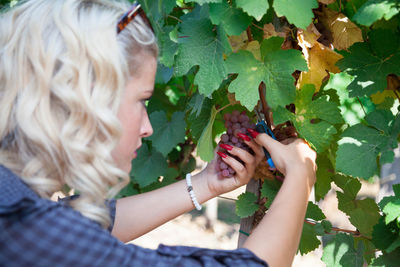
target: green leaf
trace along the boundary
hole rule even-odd
[[[159,181],[157,181],[145,187],[141,188],[141,193],[152,191],[163,187],[170,184],[174,183],[178,180],[175,179],[177,178],[179,174],[177,170],[174,168],[168,168],[163,176],[163,178],[161,182]]]
[[[392,188],[395,194],[395,196],[400,198],[400,184],[394,184]]]
[[[161,33],[159,33],[158,37],[160,50],[159,61],[164,65],[168,67],[172,67],[174,63],[174,58],[178,51],[178,44],[171,40],[170,35],[176,28],[175,28],[171,26],[168,26],[163,28]]]
[[[320,208],[315,204],[309,201],[308,204],[306,213],[305,218],[314,219],[312,220],[318,221],[322,220],[326,218],[324,214]]]
[[[397,200],[391,201],[384,206],[383,211],[384,212],[386,216],[385,220],[386,224],[388,224],[393,221],[397,219],[400,215],[400,199],[395,199]]]
[[[374,244],[378,249],[385,250],[399,237],[398,232],[393,231],[393,229],[385,223],[384,218],[385,217],[380,217],[378,224],[377,224],[373,227],[372,240]]]
[[[204,129],[199,140],[197,148],[197,155],[203,160],[209,162],[214,158],[214,150],[212,136],[212,131],[214,122],[217,112],[215,108],[215,106],[213,106],[211,110],[210,118],[209,119],[207,125]]]
[[[306,29],[311,22],[314,15],[311,9],[317,8],[318,4],[317,0],[276,0],[273,2],[273,6],[278,16],[285,16],[289,22],[295,25],[300,28]]]
[[[334,181],[336,185],[342,189],[351,199],[355,199],[357,195],[361,188],[361,184],[359,180],[351,177],[338,174],[336,174],[333,178]]]
[[[333,167],[331,162],[326,155],[322,154],[323,155],[318,155],[317,158],[316,162],[318,166],[316,175],[317,177],[315,185],[315,195],[316,201],[318,201],[322,199],[328,192],[331,188],[332,177],[334,176],[334,167]]]
[[[388,20],[400,12],[400,8],[399,4],[397,0],[384,0],[386,1],[378,0],[370,0],[360,7],[360,8],[357,12],[352,19],[358,23],[362,25],[369,26],[378,20],[384,18]]]
[[[140,193],[138,189],[136,188],[135,187],[133,182],[131,180],[118,194],[116,197],[117,199],[120,198],[136,195]]]
[[[301,255],[307,254],[308,253],[318,248],[321,243],[319,239],[317,238],[317,234],[314,226],[306,223],[304,223],[303,226],[302,233],[299,245],[299,250]]]
[[[210,118],[213,105],[211,99],[207,98],[202,95],[198,94],[197,97],[193,97],[190,102],[189,105],[194,105],[191,113],[188,118],[188,122],[192,123],[190,124],[190,130],[193,136],[196,140],[200,139],[201,135],[206,128]]]
[[[154,134],[147,138],[147,139],[152,141],[152,145],[160,152],[165,156],[173,149],[176,145],[185,141],[185,132],[186,124],[184,119],[185,115],[183,112],[175,112],[172,116],[171,121],[168,121],[165,111],[157,111],[150,114],[150,120],[154,130]]]
[[[162,154],[154,149],[150,151],[145,143],[138,151],[138,155],[132,162],[132,169],[130,174],[134,182],[138,183],[140,187],[144,187],[152,183],[157,181],[160,176],[164,175],[167,169],[167,164],[166,160]]]
[[[335,89],[339,97],[340,101],[342,105],[348,97],[348,92],[347,88],[349,84],[353,81],[354,77],[350,75],[345,72],[339,72],[341,73],[333,74],[335,73],[330,73],[330,78],[327,84],[325,85],[324,90]]]
[[[159,24],[162,20],[162,18],[169,14],[173,9],[176,5],[176,0],[163,0],[159,1],[145,0],[139,0],[139,2],[144,10],[146,14],[152,22],[153,29],[154,27],[156,31],[157,31]]]
[[[155,81],[156,84],[159,84],[168,83],[168,82],[172,77],[173,73],[173,69],[171,68],[169,68],[160,63],[158,63],[156,76]],[[149,113],[149,110],[148,111]]]
[[[240,194],[237,201],[236,202],[236,214],[241,218],[245,218],[251,216],[258,210],[257,197],[254,193],[247,192]]]
[[[317,222],[315,226],[315,230],[316,234],[320,236],[324,236],[326,233],[330,233],[332,230],[332,225],[330,221],[324,220],[320,223]]]
[[[389,110],[374,110],[376,111],[370,113],[366,115],[365,119],[369,125],[373,126],[377,129],[385,132],[389,132],[390,130],[390,124],[392,124],[394,117],[391,111]]]
[[[363,202],[364,207],[360,208],[357,208],[349,212],[350,217],[349,219],[350,221],[360,232],[361,233],[366,236],[372,236],[373,226],[377,224],[380,218],[378,206],[376,204],[372,199],[368,199],[371,200],[367,202]]]
[[[312,100],[315,88],[312,84],[307,84],[300,90],[298,90],[295,102],[296,110],[295,115],[286,109],[280,107],[274,112],[273,116],[275,124],[283,123],[288,120],[292,121],[297,130],[303,138],[304,138],[315,148],[318,153],[322,152],[329,146],[333,139],[334,134],[337,132],[333,124],[343,123],[339,108],[336,103],[328,101],[328,96],[322,96],[314,100]],[[320,122],[311,122],[317,119]]]
[[[229,35],[240,35],[248,26],[251,22],[251,18],[241,10],[231,6],[225,1],[223,3],[215,4],[210,4],[210,18],[213,24],[220,25],[224,28],[225,32]]]
[[[243,50],[231,55],[227,58],[226,63],[228,73],[238,73],[238,77],[229,85],[229,91],[235,93],[235,98],[241,102],[248,110],[252,110],[257,103],[259,97],[258,90],[259,84],[263,81],[266,85],[266,99],[269,105],[273,108],[280,106],[284,106],[294,101],[296,90],[294,84],[294,78],[290,75],[296,70],[307,70],[307,65],[300,51],[291,49],[289,50],[281,50],[280,47],[276,47],[267,54],[266,54],[263,62],[258,61],[251,52]],[[264,46],[278,41],[282,44],[283,38],[273,37],[263,41]]]
[[[354,240],[352,236],[340,233],[335,235],[332,241],[328,243],[323,252],[322,260],[326,265],[328,267],[346,266],[359,267],[363,267],[363,257],[364,247],[361,241],[357,250],[354,246]]]
[[[373,267],[391,267],[398,266],[399,262],[400,254],[400,249],[398,249],[390,253],[384,253],[376,259],[374,259],[372,264],[368,266]]]
[[[251,16],[252,16],[258,21],[262,20],[261,19],[266,13],[269,7],[269,5],[268,0],[236,0],[236,5],[241,8]]]
[[[388,30],[379,29],[369,32],[369,43],[356,43],[349,48],[349,52],[344,52],[344,58],[338,61],[337,65],[342,70],[355,77],[348,87],[350,97],[369,95],[382,91],[387,87],[387,83],[386,76],[389,74],[395,74],[400,75],[400,43],[398,33],[395,33]]]
[[[332,223],[330,221],[324,220],[321,222],[321,224],[323,227],[325,231],[326,232],[328,233],[332,231]]]
[[[267,202],[265,203],[265,207],[268,208],[269,208],[271,204],[279,190],[282,183],[277,180],[269,180],[265,179],[264,181],[260,192],[262,197],[266,197],[267,198]]]
[[[361,124],[357,124],[345,130],[341,137],[344,138],[340,141],[336,159],[336,170],[345,174],[366,179],[367,179],[374,175],[377,169],[377,164],[376,159],[380,151],[387,147],[388,138],[382,135],[378,130],[365,126]]]
[[[207,19],[202,18],[198,19],[189,17],[182,22],[179,37],[180,42],[175,62],[175,75],[180,76],[186,74],[193,66],[199,66],[199,70],[193,82],[199,86],[199,92],[207,96],[211,96],[212,92],[219,88],[220,84],[227,75],[225,64],[222,54],[228,52],[230,48],[226,46],[227,38],[223,31],[219,26],[216,32],[211,22]]]

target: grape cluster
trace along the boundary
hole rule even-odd
[[[238,134],[244,134],[250,136],[247,130],[248,128],[255,129],[255,124],[251,122],[245,111],[241,112],[235,110],[231,113],[224,113],[225,126],[227,130],[226,133],[222,134],[220,141],[217,145],[224,144],[241,148],[253,154],[253,151],[244,143],[243,139],[239,138]],[[216,167],[219,177],[225,177],[223,178],[232,177],[235,173],[235,171],[218,157]],[[225,154],[229,154],[229,151],[220,147],[219,146],[219,151]],[[233,155],[229,155],[240,161],[239,162],[243,163],[241,160]]]

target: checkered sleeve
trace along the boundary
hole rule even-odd
[[[166,246],[160,245],[157,250],[148,249],[133,245],[127,245],[114,238],[109,232],[71,208],[47,200],[41,199],[22,212],[14,215],[6,220],[0,217],[0,228],[3,228],[0,235],[0,266],[128,266],[264,266],[268,266],[247,249],[229,250],[217,250],[178,246]]]
[[[0,267],[41,266],[55,266],[59,267],[68,266],[131,266],[144,267],[155,266],[159,267],[170,266],[183,266],[187,267],[202,266],[266,266],[268,265],[247,249],[227,250],[215,250],[192,247],[160,245],[158,249],[152,250],[133,245],[127,245],[112,236],[110,232],[61,201],[55,202],[40,197],[18,178],[7,169],[0,165]],[[106,201],[110,208],[112,218],[115,214],[115,200]]]

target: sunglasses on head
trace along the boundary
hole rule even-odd
[[[134,2],[134,3],[131,7],[128,12],[125,13],[119,21],[117,25],[117,34],[119,34],[137,15],[139,15],[147,25],[153,32],[154,34],[154,30],[150,22],[140,4],[136,2]]]

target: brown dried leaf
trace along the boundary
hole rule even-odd
[[[393,74],[391,74],[387,76],[387,88],[385,89],[392,90],[400,90],[400,76],[397,76]]]
[[[277,32],[274,25],[271,23],[267,23],[269,24],[265,24],[263,28],[264,32],[264,39],[271,38],[269,37],[277,36],[281,37],[286,38],[290,32],[290,28],[286,26],[283,26],[283,31]]]
[[[243,32],[243,33],[237,36],[233,35],[228,37],[229,41],[230,44],[234,53],[238,52],[241,49],[245,49],[243,48],[247,45],[248,39],[246,31]]]
[[[262,179],[260,180],[264,181],[264,179],[274,179],[274,177],[273,173],[269,170],[269,166],[266,161],[266,158],[264,158],[258,165],[256,168],[253,178],[253,179],[258,180]]]
[[[233,105],[240,104],[240,102],[235,99],[235,94],[233,93],[228,92],[227,97],[229,101],[229,103]]]
[[[319,19],[324,25],[328,29],[329,29],[332,34],[333,40],[333,45],[336,49],[340,50],[347,49],[353,44],[357,42],[361,42],[363,41],[361,29],[359,28],[352,22],[343,14],[332,10],[328,8],[323,8],[322,12],[318,12]]]

